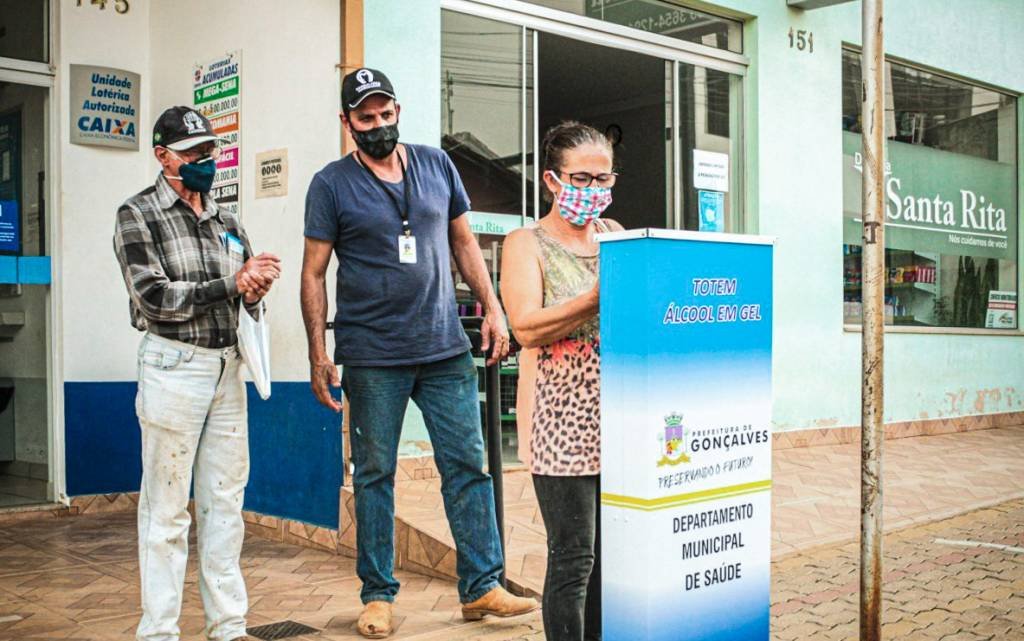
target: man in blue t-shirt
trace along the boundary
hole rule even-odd
[[[394,477],[402,421],[410,397],[421,410],[434,447],[446,511],[457,548],[458,587],[465,619],[478,619],[485,615],[514,616],[537,609],[537,601],[512,596],[498,584],[503,564],[494,510],[492,479],[484,470],[476,369],[457,312],[450,266],[452,255],[461,274],[486,311],[482,328],[484,349],[491,347],[491,363],[507,354],[509,334],[481,252],[465,215],[471,203],[451,159],[438,148],[398,143],[399,106],[389,80],[379,71],[362,68],[344,77],[342,124],[356,142],[357,151],[327,165],[315,175],[307,192],[301,302],[308,340],[312,390],[321,403],[338,412],[341,407],[328,388],[342,386],[349,400],[358,548],[357,573],[364,584],[360,595],[365,606],[357,627],[368,638],[383,638],[391,632],[391,607],[400,586],[393,576]],[[328,357],[325,345],[326,300],[325,274],[333,251],[338,259],[334,359]],[[341,382],[336,363],[344,366]]]

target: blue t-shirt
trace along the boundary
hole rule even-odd
[[[458,317],[450,268],[449,223],[469,210],[469,199],[455,166],[444,151],[432,147],[405,144],[408,158],[406,180],[410,181],[408,217],[416,243],[417,263],[400,263],[397,243],[403,229],[400,214],[394,202],[404,203],[404,183],[378,182],[351,154],[328,165],[314,176],[306,196],[305,237],[333,242],[338,261],[335,326],[335,363],[356,366],[391,366],[420,364],[443,360],[467,351],[471,347]],[[391,190],[394,201],[382,190]]]

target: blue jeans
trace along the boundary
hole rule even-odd
[[[474,601],[498,585],[503,562],[493,503],[493,487],[490,475],[483,471],[484,453],[479,407],[477,371],[470,353],[424,365],[385,367],[344,367],[343,388],[350,402],[350,426],[357,529],[357,573],[363,584],[361,595],[363,604],[373,601],[393,602],[400,586],[394,575],[394,480],[400,434],[407,405],[410,397],[422,412],[434,449],[434,458],[441,476],[444,505],[457,550],[458,592],[463,603]]]

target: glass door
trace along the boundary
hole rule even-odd
[[[48,183],[47,179],[49,91],[43,87],[0,81],[0,508],[46,503],[52,498],[50,460],[52,455],[50,408],[50,301],[47,227]]]
[[[506,234],[545,215],[550,206],[542,194],[540,143],[547,129],[563,120],[578,120],[602,130],[613,142],[619,179],[615,188],[615,200],[606,214],[628,228],[660,228],[736,232],[743,231],[742,174],[742,24],[659,3],[656,18],[671,26],[644,34],[640,26],[650,21],[608,11],[584,12],[582,2],[538,2],[572,15],[571,20],[557,21],[549,11],[543,18],[458,0],[444,0],[442,13],[441,82],[442,147],[448,152],[466,185],[474,209],[469,215],[497,287],[500,282],[501,244]],[[503,445],[506,460],[515,461],[515,434],[517,365],[513,357],[501,370]],[[482,311],[453,266],[460,315],[473,317]],[[634,27],[627,37],[621,26],[607,27],[605,22]],[[663,35],[686,42],[669,47]],[[591,28],[579,27],[578,22],[591,22]]]
[[[500,284],[501,249],[504,236],[535,216],[533,149],[535,136],[534,71],[535,32],[524,27],[449,11],[442,11],[441,101],[442,127],[441,146],[452,159],[470,195],[473,209],[469,214],[471,226],[476,233],[497,292]],[[502,449],[505,461],[516,460],[516,387],[518,375],[517,359],[512,355],[500,368],[500,411],[502,426]],[[482,308],[453,265],[453,273],[459,314],[470,323],[482,314]],[[479,358],[481,402],[485,401],[483,360]],[[486,417],[486,407],[482,407],[481,417]]]

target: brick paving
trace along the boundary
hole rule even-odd
[[[1024,498],[885,535],[885,554],[883,638],[894,641],[1024,640]],[[55,520],[22,521],[0,528],[0,640],[25,641],[130,639],[137,620],[138,599],[133,514],[110,514]],[[251,595],[250,625],[292,619],[324,630],[321,634],[295,638],[301,641],[359,639],[353,628],[360,607],[352,560],[323,552],[247,537],[242,564]],[[829,544],[786,556],[773,563],[772,641],[857,640],[858,550],[856,543]],[[515,621],[493,620],[470,624],[461,622],[453,583],[399,572],[403,587],[396,609],[398,630],[392,638],[422,641],[542,641],[544,637],[539,613]],[[193,562],[190,566],[182,624],[186,639],[200,639],[202,620]]]
[[[883,613],[883,639],[937,641],[1024,640],[1024,500],[1017,500],[889,534],[884,538]],[[854,640],[858,638],[859,545],[855,542],[824,547],[789,556],[773,564],[772,621],[773,639],[780,641],[811,640]]]
[[[886,443],[886,529],[907,528],[886,534],[885,640],[978,639],[1024,641],[1024,552],[1024,470],[1024,427],[905,439]],[[60,519],[44,518],[0,523],[0,641],[50,641],[54,639],[100,641],[131,638],[139,616],[134,514],[120,513]],[[856,536],[856,445],[835,445],[776,452],[773,506],[773,637],[776,641],[857,639],[857,545],[849,542]],[[249,536],[243,552],[243,569],[250,592],[252,626],[291,618],[324,631],[298,640],[358,640],[354,625],[360,609],[353,559]],[[400,571],[403,588],[396,606],[397,640],[438,641],[539,641],[544,638],[539,614],[512,621],[492,620],[470,624],[462,623],[453,582]],[[510,560],[522,579],[542,582],[545,550],[543,532],[527,475],[506,476],[506,498],[510,511]],[[193,561],[189,566],[182,620],[183,639],[200,639],[203,624]],[[442,523],[437,498],[427,482],[415,503],[436,522]],[[1007,548],[941,543],[936,540],[984,542]]]
[[[1017,500],[951,518],[887,534],[884,539],[883,638],[887,641],[1024,641],[1024,500]],[[773,563],[772,598],[772,641],[856,641],[858,637],[858,571],[859,549],[857,543],[827,545],[789,556]],[[490,638],[506,641],[543,641],[544,637],[539,622],[525,622],[519,630],[510,630],[507,636]],[[936,540],[995,544],[1013,549],[948,544]]]
[[[884,523],[887,531],[951,516],[1018,497],[1024,497],[1024,426],[890,440],[884,444]],[[772,526],[773,560],[823,544],[845,542],[857,536],[860,518],[859,444],[839,444],[778,450],[773,453]],[[528,472],[508,472],[504,476],[508,576],[526,591],[541,592],[546,564],[546,535]],[[401,481],[395,491],[399,516],[413,528],[450,549],[454,546],[443,509],[438,479]]]

